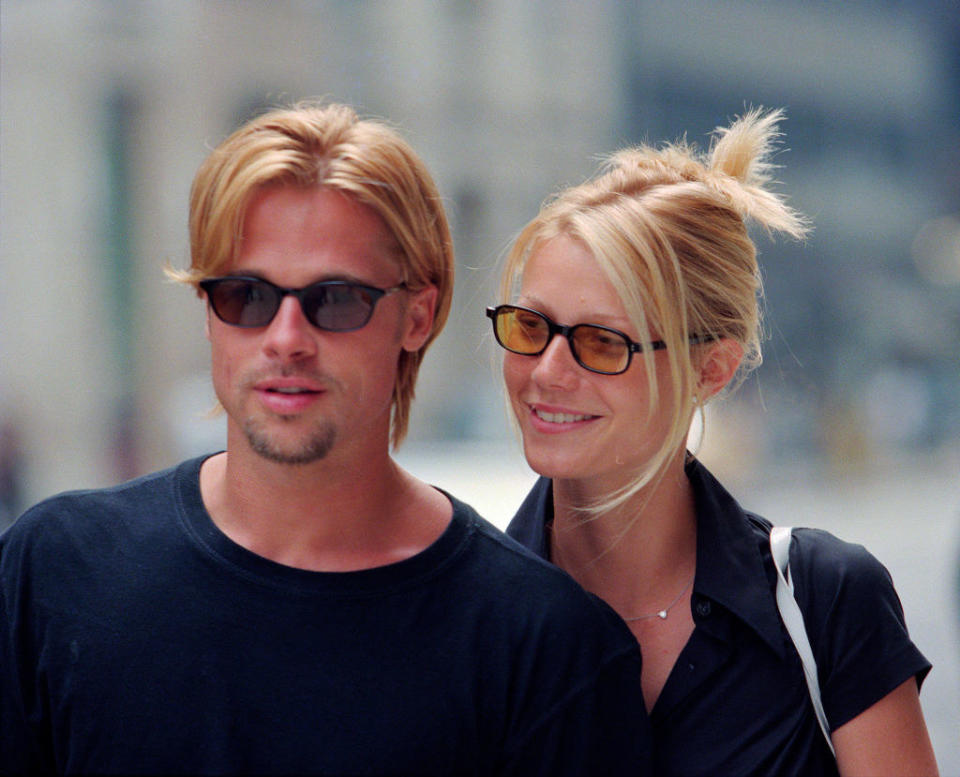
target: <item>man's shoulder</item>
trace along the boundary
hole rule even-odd
[[[25,511],[0,537],[0,546],[26,543],[31,544],[41,540],[47,543],[56,543],[67,538],[76,541],[85,536],[94,535],[105,530],[115,531],[119,523],[149,514],[155,514],[158,509],[167,509],[175,502],[175,485],[178,477],[183,477],[183,471],[193,465],[198,466],[197,462],[189,461],[177,466],[147,474],[113,486],[65,491],[43,499]]]
[[[527,624],[539,624],[545,629],[592,631],[602,639],[631,649],[636,643],[628,628],[607,604],[581,587],[569,574],[539,556],[487,521],[470,508],[454,500],[455,509],[461,512],[465,506],[472,524],[474,540],[471,544],[470,564],[483,587],[483,594],[498,603],[499,610],[512,612]]]
[[[484,558],[487,564],[494,565],[500,575],[521,575],[532,583],[566,587],[577,585],[567,574],[552,564],[545,560],[481,516],[469,505],[454,499],[455,515],[466,516],[477,539],[475,552]]]

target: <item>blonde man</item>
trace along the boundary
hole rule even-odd
[[[395,131],[344,106],[304,104],[258,117],[223,142],[199,168],[190,198],[191,267],[172,276],[197,288],[204,300],[214,388],[227,417],[227,449],[112,489],[54,497],[25,514],[0,541],[0,771],[93,773],[554,774],[645,773],[649,748],[636,644],[614,613],[557,571],[509,541],[465,504],[415,478],[396,464],[389,449],[404,438],[418,366],[449,312],[454,267],[449,232],[437,190],[423,164]]]

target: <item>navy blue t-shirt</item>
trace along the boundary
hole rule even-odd
[[[776,572],[769,548],[770,522],[744,511],[700,463],[691,458],[685,470],[695,494],[697,523],[697,563],[691,606],[695,630],[678,658],[651,712],[656,775],[836,775],[836,765],[817,724],[798,656],[781,621],[775,599]],[[794,529],[790,553],[791,576],[816,660],[824,706],[832,730],[844,725],[912,676],[920,684],[931,666],[909,639],[901,605],[887,570],[861,546],[844,542],[822,530]],[[508,533],[543,557],[549,558],[546,526],[553,516],[551,480],[540,478],[507,529]]]
[[[0,771],[77,773],[470,774],[649,774],[650,736],[640,690],[640,655],[631,633],[610,608],[480,518],[470,507],[452,498],[454,518],[439,540],[414,557],[383,567],[347,573],[310,572],[273,563],[235,544],[214,525],[201,502],[198,459],[116,488],[60,495],[30,510],[0,538]]]

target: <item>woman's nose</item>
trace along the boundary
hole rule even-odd
[[[539,383],[544,386],[564,388],[571,388],[579,378],[583,369],[574,358],[569,341],[563,335],[554,335],[545,350],[537,357],[538,361],[532,376]]]

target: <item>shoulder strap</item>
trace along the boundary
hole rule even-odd
[[[820,694],[816,662],[812,651],[801,611],[793,593],[793,586],[789,568],[789,551],[792,529],[788,527],[773,527],[770,536],[770,545],[777,573],[776,598],[781,617],[802,661],[803,669],[811,700],[821,729],[831,752],[835,755],[828,722],[823,707]]]

